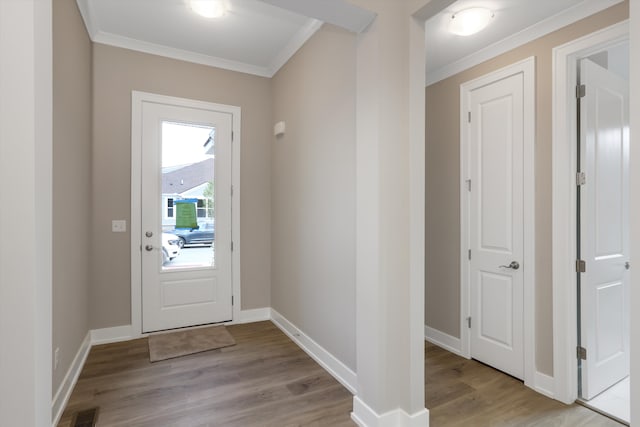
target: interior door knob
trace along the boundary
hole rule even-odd
[[[506,268],[516,270],[518,270],[520,266],[518,262],[517,261],[513,261],[508,265],[501,265],[498,267],[502,268]]]

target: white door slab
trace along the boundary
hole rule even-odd
[[[585,183],[579,189],[580,241],[580,258],[586,262],[586,270],[580,278],[581,315],[581,346],[586,349],[586,359],[581,362],[582,399],[590,399],[629,375],[629,274],[628,270],[629,250],[629,140],[628,85],[625,80],[585,58],[581,63],[581,82],[585,87],[585,96],[580,99],[580,170],[585,173]]]
[[[143,102],[141,107],[142,137],[141,176],[141,228],[140,238],[142,285],[142,331],[147,332],[226,321],[232,320],[231,200],[232,146],[232,114],[204,108],[157,102]],[[195,206],[198,226],[202,229],[215,225],[212,246],[184,247],[174,261],[168,262],[163,257],[162,230],[178,234],[178,230],[172,230],[177,214],[176,201],[201,196],[206,184],[188,189],[193,183],[188,172],[173,183],[163,185],[163,172],[179,170],[180,166],[167,166],[172,157],[180,157],[188,150],[188,146],[201,150],[207,169],[212,184],[208,190],[216,202],[211,206],[201,203]],[[203,130],[205,136],[193,139],[186,138],[178,140],[185,148],[168,150],[169,134],[172,127]],[[205,145],[210,129],[215,129],[214,134],[215,155],[205,155]],[[184,160],[188,165],[195,161]]]
[[[470,347],[471,357],[492,366],[518,378],[524,379],[524,323],[523,254],[524,250],[523,201],[524,180],[523,171],[524,127],[524,78],[521,72],[497,80],[469,92],[470,119],[468,125],[470,153],[469,162],[470,183],[469,222],[469,235],[471,258],[469,267],[471,328]]]

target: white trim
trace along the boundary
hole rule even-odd
[[[96,19],[92,8],[89,7],[89,0],[77,0],[76,2],[79,10],[84,22],[86,30],[92,41],[93,41],[96,34]]]
[[[577,343],[577,289],[575,268],[576,252],[576,195],[575,178],[577,153],[576,144],[572,142],[577,140],[576,126],[577,122],[576,116],[575,87],[577,83],[577,62],[579,57],[587,56],[609,45],[613,45],[628,39],[629,27],[627,20],[557,47],[553,49],[553,93],[552,180],[552,245],[553,262],[552,266],[553,298],[553,355],[555,386],[555,398],[567,404],[574,402],[577,397],[577,368],[575,354]]]
[[[241,157],[241,107],[142,92],[138,91],[132,91],[131,152],[131,323],[131,336],[138,336],[142,335],[142,299],[141,244],[139,239],[141,235],[141,177],[142,143],[141,137],[142,127],[142,102],[148,102],[161,103],[170,105],[224,112],[232,115],[232,185],[233,189],[232,206],[232,239],[234,248],[232,252],[232,289],[234,300],[233,309],[233,319],[239,319],[241,315],[241,261],[240,210],[241,188],[240,175]]]
[[[181,49],[166,46],[150,42],[127,37],[100,30],[98,22],[95,17],[93,9],[90,5],[88,0],[77,0],[77,4],[92,42],[174,59],[213,67],[270,78],[274,76],[277,72],[322,26],[324,22],[314,19],[308,19],[304,25],[275,56],[268,65],[262,66],[223,58]]]
[[[472,54],[427,73],[426,78],[426,87],[472,67],[548,34],[601,11],[624,0],[585,0],[581,2],[506,38],[477,51]]]
[[[555,381],[554,377],[544,374],[540,372],[535,372],[535,384],[533,388],[539,393],[544,395],[552,399],[555,399]]]
[[[240,107],[226,106],[222,106],[232,113],[232,186],[233,190],[231,203],[232,205],[232,242],[233,246],[232,257],[232,269],[233,299],[234,303],[232,309],[233,319],[241,319],[241,247],[242,249],[241,240],[241,145],[242,135],[241,130],[242,116]]]
[[[271,309],[271,318],[273,323],[280,329],[294,342],[339,382],[353,394],[356,394],[357,386],[357,380],[356,373],[344,364],[334,356],[274,309]]]
[[[323,25],[323,22],[315,19],[310,19],[289,41],[285,47],[273,58],[270,64],[266,69],[268,74],[267,77],[273,77],[293,56]]]
[[[63,380],[59,386],[53,398],[51,406],[52,422],[52,427],[56,427],[62,415],[80,374],[83,368],[92,345],[92,331],[88,331],[77,352]]]
[[[236,321],[231,323],[243,324],[246,323],[251,323],[271,320],[271,309],[268,307],[264,308],[245,310],[240,311],[240,314]]]
[[[424,329],[425,331],[425,340],[442,348],[450,352],[463,357],[468,357],[463,354],[462,349],[462,342],[460,338],[457,338],[445,333],[438,330],[425,325]]]
[[[468,159],[469,151],[468,147],[469,139],[467,121],[467,94],[475,88],[483,86],[512,75],[522,73],[524,81],[524,110],[523,173],[524,177],[523,190],[524,217],[523,222],[524,231],[523,274],[524,304],[523,320],[524,326],[524,381],[527,386],[535,389],[535,356],[536,352],[535,333],[535,171],[535,58],[531,57],[460,85],[460,161],[461,167],[460,171],[461,225],[461,251],[460,255],[461,271],[461,303],[460,334],[462,343],[461,347],[462,355],[467,358],[471,356],[470,335],[465,320],[470,314],[470,286],[468,253],[470,228],[469,223],[470,208],[469,203],[469,194],[464,187],[469,176]]]
[[[223,69],[265,77],[271,77],[269,68],[208,55],[171,47],[161,45],[114,34],[101,31],[97,31],[92,38],[93,42],[140,52],[174,59],[208,66]]]
[[[90,330],[91,338],[91,345],[98,345],[118,342],[127,341],[139,337],[132,334],[132,325],[124,325],[122,326],[113,327]]]
[[[396,409],[382,414],[378,414],[357,396],[354,396],[353,403],[353,411],[351,415],[352,420],[360,427],[429,427],[429,412],[425,409],[415,414],[411,415],[401,409]]]

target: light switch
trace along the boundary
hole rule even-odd
[[[112,223],[112,232],[126,232],[126,220],[113,220]]]

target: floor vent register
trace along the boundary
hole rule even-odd
[[[75,415],[71,424],[72,427],[95,427],[97,420],[99,411],[97,407],[77,412]]]

